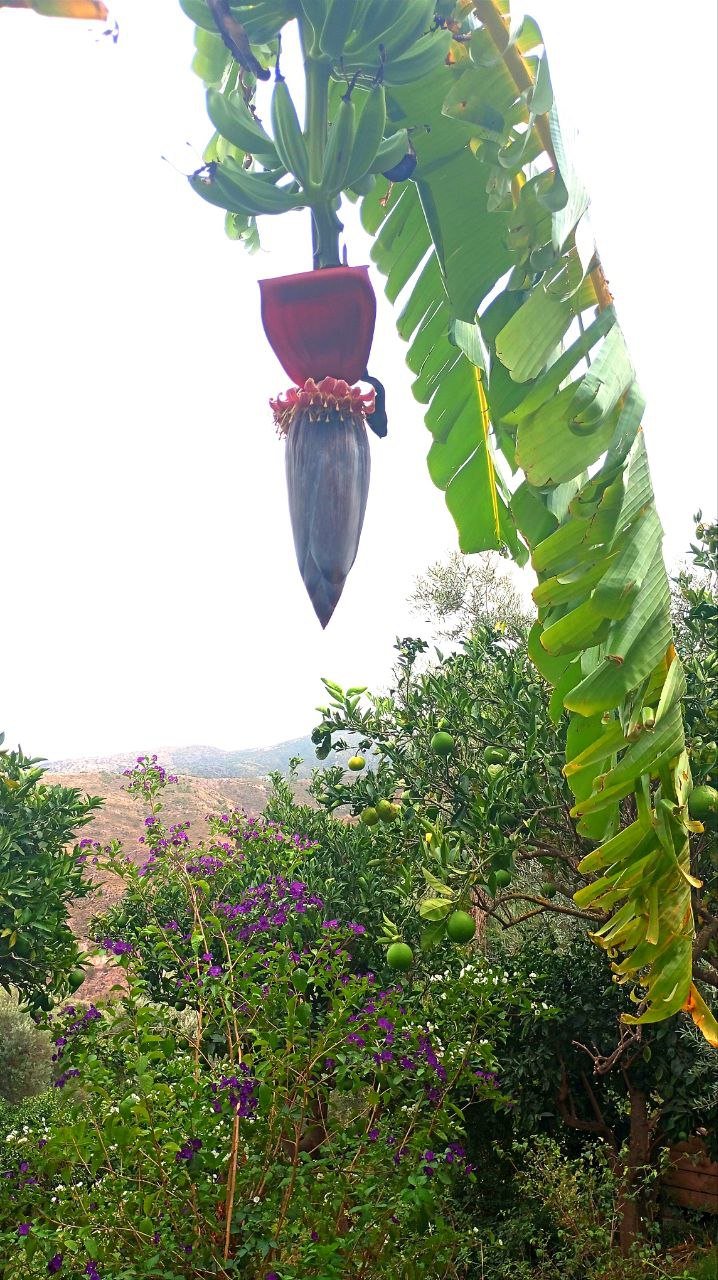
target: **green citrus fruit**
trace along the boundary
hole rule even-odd
[[[504,765],[500,763],[492,763],[487,765],[487,774],[492,781],[501,776],[504,771]]]
[[[499,869],[494,874],[496,885],[501,888],[507,887],[511,882],[511,875],[509,871],[504,869]]]
[[[396,816],[395,812],[396,806],[391,802],[385,799],[381,799],[377,802],[376,809],[380,819],[384,822],[392,822]]]
[[[546,898],[551,899],[556,895],[557,889],[556,885],[550,882],[545,882],[540,887],[540,893]]]
[[[700,820],[718,815],[718,790],[708,785],[703,784],[694,788],[689,798],[688,803],[689,812],[692,818]]]
[[[68,984],[70,992],[74,992],[81,986],[85,979],[86,975],[83,969],[79,968],[74,968],[68,976]]]
[[[365,766],[366,761],[364,757],[360,755],[350,757],[347,763],[350,771],[361,771]]]
[[[413,954],[411,949],[407,944],[400,942],[395,942],[390,945],[387,951],[387,962],[390,967],[405,972],[411,968],[413,961]]]
[[[376,808],[369,806],[364,809],[360,815],[360,820],[368,826],[372,826],[377,824],[379,820],[379,815]]]
[[[431,740],[431,746],[433,751],[440,756],[447,757],[453,753],[454,749],[454,738],[448,733],[442,730],[435,733]]]
[[[473,918],[468,912],[461,910],[456,910],[447,919],[446,928],[447,934],[451,941],[460,944],[465,944],[471,941],[476,931],[476,924]]]
[[[483,756],[485,763],[489,765],[505,763],[509,754],[506,749],[494,746],[488,746],[484,751]]]

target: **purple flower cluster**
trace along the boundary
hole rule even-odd
[[[179,777],[167,773],[164,767],[158,763],[158,756],[154,753],[151,757],[147,755],[137,757],[134,766],[123,771],[123,776],[131,780],[127,790],[131,792],[149,795],[168,784],[177,783]]]
[[[192,1138],[185,1143],[175,1155],[175,1160],[177,1163],[190,1162],[202,1147],[202,1141],[198,1138]]]
[[[191,874],[200,874],[206,876],[210,876],[215,874],[224,867],[224,861],[217,857],[207,854],[203,854],[196,858],[194,862],[190,864],[186,864],[185,870]]]
[[[240,809],[229,814],[224,812],[217,818],[207,815],[209,820],[221,827],[222,835],[226,835],[238,842],[248,842],[262,838],[271,839],[278,843],[285,844],[301,851],[317,847],[317,842],[297,833],[289,834],[282,829],[279,823],[258,818],[250,818]]]
[[[295,880],[289,881],[280,876],[247,890],[242,900],[237,903],[220,902],[216,908],[216,913],[235,923],[228,931],[244,942],[255,935],[272,931],[285,925],[292,915],[305,915],[309,908],[322,908],[322,899],[308,893],[307,887],[303,882]]]
[[[108,938],[104,938],[100,945],[107,951],[117,956],[121,956],[125,954],[132,954],[134,949],[132,944],[126,941],[119,939],[115,940]]]
[[[258,1083],[245,1063],[239,1065],[240,1076],[234,1074],[230,1076],[223,1075],[217,1083],[213,1083],[210,1088],[213,1095],[212,1108],[216,1113],[220,1113],[222,1109],[222,1100],[219,1095],[221,1091],[228,1090],[226,1097],[230,1108],[242,1118],[247,1119],[253,1115],[258,1105],[257,1091]]]
[[[86,1264],[85,1273],[89,1280],[102,1280],[102,1278],[95,1262],[91,1260]]]
[[[72,1005],[65,1006],[64,1013],[74,1019],[65,1029],[63,1033],[57,1036],[54,1042],[57,1051],[52,1056],[52,1061],[57,1062],[62,1058],[65,1048],[69,1040],[83,1031],[93,1022],[101,1018],[101,1013],[92,1003],[80,1017],[76,1017],[76,1008]],[[55,1088],[63,1088],[68,1079],[79,1076],[79,1070],[73,1068],[66,1071],[57,1077],[53,1083]]]

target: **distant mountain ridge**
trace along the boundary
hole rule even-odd
[[[290,759],[299,757],[301,761],[297,771],[299,777],[309,777],[313,768],[319,764],[310,736],[306,736],[266,747],[258,747],[239,750],[227,750],[205,745],[192,745],[180,747],[153,747],[161,764],[172,773],[203,778],[263,778],[273,771],[288,773]],[[120,774],[134,763],[136,756],[147,753],[139,748],[137,751],[96,757],[59,759],[48,762],[46,766],[51,773],[97,773]],[[339,763],[345,754],[332,752],[324,764]]]

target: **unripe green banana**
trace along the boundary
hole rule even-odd
[[[271,161],[276,165],[279,161],[277,150],[272,140],[252,116],[241,95],[235,92],[230,96],[226,96],[211,87],[207,92],[207,110],[212,123],[220,134],[231,143],[245,152]]]
[[[342,97],[335,120],[330,129],[323,159],[321,182],[322,195],[335,195],[343,189],[352,154],[355,134],[355,107],[351,96],[348,92]]]
[[[370,173],[383,173],[398,163],[409,152],[409,138],[406,128],[401,130],[387,138],[380,146],[370,167]]]
[[[370,173],[366,173],[361,177],[354,181],[348,189],[357,196],[364,196],[368,194],[373,190],[377,180],[374,174]]]
[[[354,143],[345,179],[344,186],[352,186],[368,172],[377,155],[378,150],[382,142],[386,123],[386,96],[383,84],[376,84],[371,90],[365,103],[357,124]]]
[[[221,192],[236,203],[236,211],[256,215],[270,215],[283,213],[296,208],[303,207],[303,201],[299,194],[286,188],[280,188],[258,174],[249,173],[234,161],[229,159],[216,167],[214,181]]]
[[[423,37],[415,43],[411,51],[400,58],[387,61],[384,70],[384,81],[388,86],[408,84],[417,81],[430,74],[445,61],[452,38],[449,32],[438,31]]]
[[[435,0],[414,0],[413,4],[404,7],[401,17],[397,18],[381,37],[381,42],[384,46],[387,60],[400,56],[408,51],[420,37],[432,28],[435,5]]]
[[[338,60],[342,55],[353,24],[355,13],[354,0],[331,0],[331,5],[320,34],[319,42],[321,51],[333,60]]]
[[[275,145],[281,161],[289,171],[293,173],[303,187],[307,185],[309,177],[309,160],[306,144],[297,113],[285,80],[277,76],[272,96],[271,115]]]
[[[409,50],[417,38],[430,29],[433,23],[435,0],[404,0],[399,18],[396,0],[387,4],[374,4],[363,25],[355,25],[344,49],[344,65],[347,70],[358,65],[371,66],[379,62],[381,46],[385,60],[400,56]]]

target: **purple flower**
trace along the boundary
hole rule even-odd
[[[362,935],[366,933],[366,927],[358,923],[349,923],[347,927],[350,931],[356,935]]]
[[[323,921],[322,928],[326,930],[334,930],[340,928],[339,921],[336,919]]]
[[[367,1135],[368,1141],[372,1142],[372,1143],[377,1141],[379,1136],[379,1128],[373,1127],[368,1131]]]
[[[86,1265],[85,1269],[85,1273],[89,1280],[102,1280],[96,1264],[94,1261],[90,1260]]]
[[[47,1270],[49,1274],[55,1274],[61,1269],[63,1260],[63,1255],[59,1254],[55,1254],[50,1260],[47,1265]]]
[[[208,969],[208,975],[215,978],[221,976],[222,972],[221,966],[217,965],[211,965]]]
[[[31,1224],[27,1223],[22,1223],[18,1225],[17,1232],[18,1236],[27,1236],[29,1233]]]

